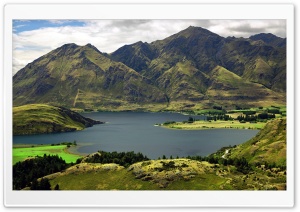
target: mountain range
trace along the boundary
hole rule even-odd
[[[130,45],[126,45],[109,54],[101,52],[94,46],[90,44],[79,46],[73,43],[64,45],[50,52],[28,64],[13,76],[13,106],[35,103],[43,103],[73,108],[114,109],[145,109],[154,108],[158,110],[165,109],[179,110],[188,109],[194,110],[219,105],[230,108],[237,106],[247,107],[254,106],[265,106],[275,104],[284,105],[286,101],[286,39],[270,34],[261,33],[248,38],[222,37],[203,28],[190,26],[186,29],[162,40],[158,40],[150,43],[140,41]]]

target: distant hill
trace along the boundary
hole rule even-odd
[[[249,37],[249,39],[253,40],[254,41],[262,41],[266,44],[277,47],[286,47],[286,38],[281,38],[274,35],[270,33],[261,33]]]
[[[89,118],[86,118],[77,113],[62,107],[57,107],[41,104],[32,104],[28,105],[25,105],[13,108],[13,134],[16,135],[35,134],[48,133],[65,132],[72,131],[81,130],[87,127],[90,127],[96,124],[100,124],[104,122],[93,120]]]
[[[110,54],[103,53],[90,44],[81,47],[75,44],[66,44],[37,59],[20,70],[13,78],[13,101],[15,106],[32,103],[42,103],[58,105],[69,107],[105,109],[110,108],[127,108],[136,109],[140,107],[146,109],[154,105],[160,105],[160,109],[170,109],[181,110],[190,105],[196,105],[190,109],[209,107],[214,104],[218,104],[229,107],[233,107],[238,104],[248,106],[265,106],[273,104],[285,104],[286,98],[286,53],[285,40],[270,34],[258,34],[248,38],[222,37],[203,28],[191,26],[184,30],[162,40],[158,40],[151,43],[138,42],[130,45],[126,45]]]

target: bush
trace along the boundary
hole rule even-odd
[[[86,159],[86,162],[91,163],[115,163],[125,167],[127,167],[134,163],[142,161],[146,161],[150,159],[148,158],[141,153],[134,153],[133,151],[129,152],[113,152],[97,151],[101,154],[96,154]]]
[[[277,114],[281,114],[280,110],[278,109],[268,109],[268,113]]]
[[[163,123],[163,125],[167,125],[177,123],[174,121],[167,121]]]

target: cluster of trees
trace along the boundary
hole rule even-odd
[[[276,108],[270,108],[266,111],[269,113],[277,114],[281,114],[280,109]]]
[[[64,142],[55,144],[53,143],[50,145],[52,146],[67,145],[67,147],[73,146],[71,145],[77,146],[77,142],[75,139],[72,144],[72,142]]]
[[[38,179],[34,179],[31,184],[30,189],[31,190],[51,190],[51,185],[48,179],[47,178],[43,178],[39,181],[36,180]],[[55,188],[57,188],[54,190],[59,190],[58,184]]]
[[[93,156],[86,159],[86,162],[91,163],[115,163],[125,167],[127,167],[137,162],[150,160],[149,159],[149,158],[141,153],[134,153],[133,151],[129,152],[113,152],[97,151],[101,154],[94,154]],[[78,159],[76,163],[80,163],[82,159]]]
[[[233,118],[231,116],[223,114],[224,115],[220,114],[219,115],[211,116],[207,116],[206,119],[208,121],[215,120],[213,121],[222,120],[228,121],[229,120],[233,120]]]
[[[220,110],[222,110],[222,106],[213,106],[213,109]]]
[[[13,189],[16,190],[20,190],[26,187],[30,187],[32,186],[32,182],[36,182],[37,179],[50,174],[61,171],[67,168],[67,165],[65,161],[60,157],[56,156],[52,156],[44,154],[44,156],[43,157],[37,156],[37,157],[33,159],[29,159],[21,162],[16,163],[13,167]],[[39,186],[34,185],[34,188],[40,188],[41,186],[37,185]],[[44,188],[44,182],[42,182],[42,188]]]
[[[255,122],[260,120],[269,119],[275,118],[275,114],[261,113],[262,114],[254,115],[250,115],[246,114],[245,116],[243,115],[238,116],[237,119],[238,121],[243,122]]]

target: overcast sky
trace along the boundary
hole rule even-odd
[[[286,38],[286,24],[285,20],[15,20],[13,23],[13,75],[30,62],[47,53],[67,43],[75,43],[79,45],[84,45],[90,43],[98,48],[102,52],[110,53],[116,50],[126,44],[131,44],[140,41],[151,43],[150,42],[163,39],[184,29],[190,26],[196,26],[205,28],[224,37],[231,36],[247,38],[252,35],[260,33],[271,33],[283,38]]]

